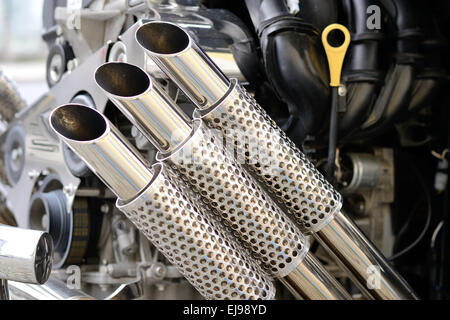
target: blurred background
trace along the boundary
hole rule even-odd
[[[41,37],[42,29],[42,18],[43,0],[0,0],[0,68],[13,80],[17,83],[19,90],[26,101],[30,104],[37,100],[48,88],[45,79],[45,68],[47,52],[47,48]]]

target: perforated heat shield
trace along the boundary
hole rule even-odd
[[[241,300],[272,299],[275,293],[273,285],[261,269],[246,258],[216,222],[205,217],[197,205],[192,201],[176,186],[171,181],[159,164],[155,167],[155,176],[147,188],[131,201],[125,202],[119,200],[117,206],[171,263],[177,266],[179,270],[196,289],[207,299],[230,300]]]
[[[260,262],[261,267],[270,275],[276,278],[282,278],[291,272],[299,265],[309,249],[307,240],[295,225],[259,186],[257,182],[244,170],[233,161],[229,159],[218,145],[215,136],[208,130],[202,121],[194,121],[195,127],[190,137],[181,148],[168,155],[159,154],[158,159],[162,161],[196,191],[212,209],[213,214],[218,217],[227,228],[239,241],[246,248],[251,252],[253,258]]]
[[[230,150],[255,177],[259,182],[263,184],[278,203],[287,209],[305,232],[314,232],[319,230],[340,211],[342,204],[342,198],[314,166],[267,114],[247,92],[240,85],[233,81],[231,88],[222,100],[211,109],[202,111],[196,110],[194,117],[203,119],[210,128],[220,130],[227,140],[232,142],[233,149],[229,145],[225,148],[230,156]]]

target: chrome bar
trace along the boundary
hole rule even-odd
[[[297,299],[304,298],[312,300],[351,300],[351,296],[345,291],[340,283],[327,272],[319,261],[310,253],[308,253],[300,264],[289,274],[279,280],[293,293],[298,293],[296,297]]]
[[[45,283],[50,275],[52,264],[53,244],[51,236],[45,232],[0,225],[0,279],[24,282],[29,283],[40,284]]]
[[[110,124],[109,120],[100,113],[84,105],[68,104],[56,108],[49,117],[51,127],[66,144],[71,148],[86,162],[89,167],[111,190],[117,196],[122,199],[130,199],[145,188],[153,176],[147,165],[147,162],[116,128]]]
[[[223,96],[230,86],[230,81],[214,63],[197,45],[185,31],[176,25],[168,22],[154,21],[143,25],[136,31],[136,40],[146,51],[157,65],[183,90],[196,105],[202,108],[207,108],[213,105]]]
[[[357,277],[356,282],[365,284],[362,289],[377,299],[386,300],[395,300],[418,299],[418,297],[403,278],[392,268],[383,256],[352,221],[344,213],[340,212],[324,227],[316,233],[316,237],[320,243],[324,244],[324,248],[328,248],[331,254],[337,257],[337,261],[342,261],[344,269],[348,270]]]
[[[104,64],[97,69],[95,73],[95,79],[99,87],[105,92],[108,97],[120,110],[160,151],[169,152],[188,137],[192,129],[188,118],[157,84],[153,82],[147,73],[139,67],[125,63],[112,62]]]
[[[28,284],[17,282],[9,282],[11,300],[95,300],[94,298],[81,291],[76,289],[72,289],[66,284],[52,275],[45,284],[41,285]]]

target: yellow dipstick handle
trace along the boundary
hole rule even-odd
[[[338,24],[331,24],[325,28],[322,34],[322,40],[326,53],[329,65],[330,73],[330,80],[331,78],[330,86],[335,87],[339,87],[342,69],[345,56],[350,43],[351,38],[349,30],[345,26]],[[338,47],[331,46],[328,42],[328,37],[329,33],[334,30],[338,30],[342,31],[345,37],[343,44]]]

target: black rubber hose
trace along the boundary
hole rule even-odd
[[[374,82],[367,82],[361,81],[350,83],[352,82],[345,81],[347,87],[345,111],[341,113],[339,124],[339,133],[341,137],[345,137],[356,128],[360,127],[362,123],[366,120],[376,100],[379,90],[378,85]]]
[[[259,37],[266,74],[272,86],[280,99],[287,104],[292,122],[287,132],[294,141],[301,142],[309,134],[313,134],[327,127],[330,101],[329,78],[325,54],[321,43],[319,31],[301,18],[290,15],[283,1],[275,0],[245,0]]]
[[[362,126],[363,131],[356,131],[358,132],[349,136],[351,140],[372,138],[385,132],[393,125],[401,114],[401,112],[407,110],[410,102],[412,90],[414,82],[414,70],[413,66],[404,64],[394,64],[386,77],[386,83],[383,87],[375,103],[373,110],[368,119]]]
[[[221,33],[228,35],[233,41],[231,47],[233,55],[240,70],[246,79],[252,85],[259,86],[264,80],[265,76],[257,53],[255,41],[250,31],[244,23],[234,14],[230,12],[226,12],[227,18],[223,20],[224,14],[224,10],[218,9],[209,9],[203,14],[213,21],[215,28]]]
[[[385,83],[379,95],[372,111],[367,120],[356,133],[350,135],[347,140],[363,139],[372,138],[385,132],[406,113],[411,101],[417,65],[423,58],[419,51],[419,47],[424,35],[420,26],[421,25],[420,8],[418,0],[380,0],[394,21],[396,28],[396,52],[395,61],[388,72],[385,79]]]
[[[430,78],[423,74],[417,76],[412,93],[412,97],[408,111],[410,115],[418,112],[424,107],[430,104],[437,96],[439,92],[439,88],[442,80],[441,76]]]
[[[342,1],[346,24],[352,34],[352,41],[344,64],[343,77],[347,88],[346,111],[341,113],[339,127],[339,135],[344,136],[362,124],[371,111],[381,84],[381,77],[382,73],[379,69],[379,62],[380,42],[383,38],[383,33],[377,29],[369,29],[367,23],[367,9],[371,6],[379,3],[374,0],[344,0]]]
[[[275,18],[289,14],[288,9],[284,1],[272,0],[245,0],[246,4],[250,14],[253,24],[257,30],[265,22]]]
[[[296,17],[300,18],[304,21],[312,25],[321,33],[330,23],[338,22],[339,16],[339,10],[338,1],[334,0],[319,0],[307,1],[301,0],[303,1],[299,1],[299,11],[296,15]]]

